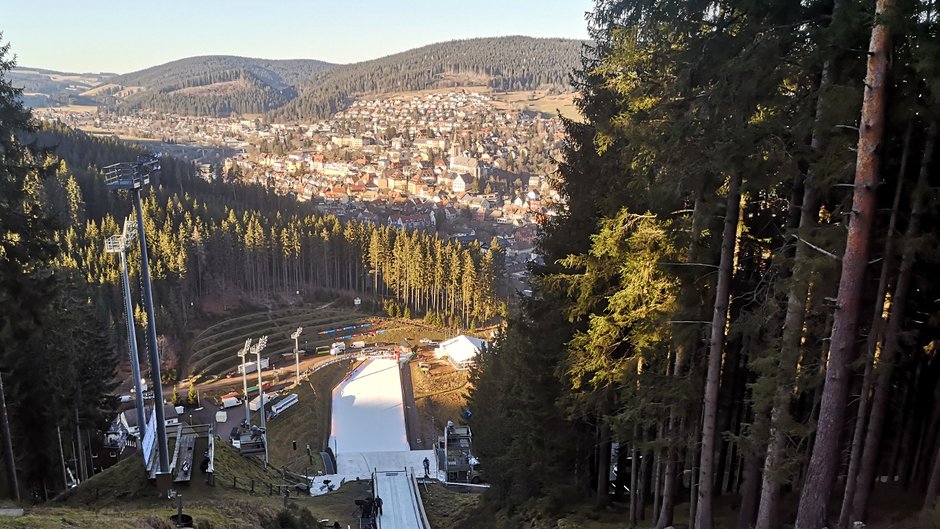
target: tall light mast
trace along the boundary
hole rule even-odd
[[[238,353],[238,355],[241,360],[241,367],[243,382],[243,391],[245,415],[245,427],[250,426],[250,417],[249,402],[247,386],[247,373],[246,364],[251,345],[252,338],[248,338],[245,343],[244,347]]]
[[[260,404],[261,427],[265,450],[264,463],[266,468],[269,459],[268,454],[268,447],[266,430],[265,395],[262,386],[262,380],[261,359],[260,354],[267,344],[267,336],[264,336],[251,348],[256,357],[258,377],[258,381]]]
[[[294,351],[295,359],[296,383],[299,387],[300,382],[299,359],[300,352],[299,347],[299,337],[302,333],[303,327],[299,327],[291,336],[295,343]]]
[[[130,286],[128,265],[126,257],[126,251],[137,235],[137,228],[132,217],[128,216],[125,220],[122,233],[108,237],[105,242],[106,253],[119,253],[121,264],[130,360],[134,382],[135,400],[138,429],[139,446],[143,446],[142,441],[146,433],[147,424],[145,417],[141,374]],[[147,455],[141,450],[143,456],[146,462]]]
[[[144,293],[145,307],[148,318],[147,332],[155,405],[159,467],[158,474],[169,474],[169,464],[160,359],[157,341],[157,334],[147,247],[141,200],[141,189],[150,182],[150,177],[160,170],[159,158],[152,155],[139,155],[136,162],[123,162],[104,167],[106,187],[112,190],[128,190],[134,199],[141,256],[142,285]]]

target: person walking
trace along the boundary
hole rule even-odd
[[[423,461],[424,470],[425,474],[425,477],[429,477],[429,472],[430,462],[429,460],[426,456]]]
[[[383,501],[380,496],[376,496],[374,502],[375,507],[375,511],[378,516],[381,516],[383,513]]]

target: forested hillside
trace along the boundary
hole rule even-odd
[[[307,204],[268,193],[260,187],[221,183],[209,184],[192,176],[192,167],[169,158],[157,185],[144,199],[144,215],[152,248],[150,258],[159,313],[158,328],[171,336],[182,334],[191,310],[199,310],[204,300],[235,299],[269,299],[278,293],[325,291],[373,292],[387,301],[384,308],[395,315],[427,315],[429,320],[467,328],[492,318],[500,307],[494,289],[502,270],[503,256],[498,244],[485,251],[477,245],[464,247],[421,232],[411,232],[319,215]],[[79,167],[100,167],[116,161],[134,159],[138,151],[118,143],[102,141],[68,129],[44,129],[38,133],[36,144],[48,148],[61,157],[54,175],[45,182],[44,203],[64,226],[60,232],[64,264],[82,274],[89,285],[102,288],[97,301],[101,316],[119,321],[122,309],[118,261],[104,252],[103,239],[120,231],[124,216],[130,213],[131,203],[104,188],[99,171],[73,169]],[[134,303],[143,324],[140,300]]]
[[[542,87],[569,90],[569,76],[578,63],[582,41],[565,39],[541,39],[525,37],[500,37],[453,41],[435,44],[378,59],[347,65],[336,65],[314,60],[268,60],[226,56],[191,57],[112,78],[84,94],[120,112],[144,109],[181,114],[222,116],[251,113],[269,113],[272,119],[297,120],[323,118],[345,108],[351,100],[360,95],[441,87],[484,85],[499,90],[530,90]]]
[[[183,59],[111,78],[91,93],[96,99],[121,111],[144,108],[170,113],[223,116],[235,113],[263,113],[283,105],[297,94],[294,87],[299,81],[333,66],[322,61],[301,59],[295,60],[272,60],[227,56],[203,56]]]
[[[515,36],[461,40],[435,44],[380,58],[349,65],[339,66],[312,76],[298,86],[299,97],[271,114],[274,119],[297,120],[324,118],[346,107],[351,99],[359,95],[455,86],[486,85],[498,90],[531,90],[536,88],[553,86],[562,91],[568,91],[570,74],[579,62],[582,40],[536,38]]]
[[[91,104],[95,101],[80,94],[106,81],[115,75],[104,73],[87,73],[83,74],[54,71],[37,68],[15,68],[9,74],[10,81],[15,86],[22,89],[21,99],[25,106],[33,108],[40,107],[76,104]]]
[[[90,290],[80,274],[58,265],[64,249],[55,241],[61,225],[47,215],[41,200],[43,181],[52,171],[42,155],[24,145],[14,136],[32,127],[29,114],[18,100],[21,91],[13,88],[7,76],[14,63],[9,57],[9,45],[0,44],[0,398],[0,426],[4,445],[3,456],[8,493],[15,499],[27,498],[32,490],[42,490],[57,479],[57,435],[64,431],[66,440],[77,439],[81,447],[82,431],[98,425],[115,406],[115,399],[109,395],[116,385],[114,381],[117,356],[113,337],[88,300]],[[19,483],[27,484],[31,489],[20,491]]]
[[[127,86],[142,86],[158,89],[168,86],[184,84],[189,79],[218,72],[233,70],[246,70],[274,88],[283,88],[296,85],[300,81],[321,70],[331,68],[332,64],[317,60],[306,59],[274,60],[219,55],[217,56],[201,56],[182,59],[130,73],[118,75],[108,81]]]
[[[938,21],[931,1],[852,0],[754,3],[741,1],[657,4],[631,0],[598,0],[590,28],[596,42],[577,77],[586,124],[568,123],[569,146],[555,186],[568,201],[567,213],[545,224],[539,246],[547,265],[535,269],[536,285],[478,368],[471,397],[474,444],[491,483],[482,512],[494,527],[555,527],[546,522],[581,504],[623,503],[619,525],[665,528],[689,517],[691,528],[851,528],[854,521],[902,520],[896,527],[936,527],[940,475],[940,340],[937,170]],[[612,465],[618,470],[614,484],[607,479]]]

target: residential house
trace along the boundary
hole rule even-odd
[[[452,193],[463,193],[467,192],[468,186],[473,182],[469,174],[457,174],[453,179],[451,186]]]

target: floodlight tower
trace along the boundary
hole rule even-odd
[[[241,361],[241,367],[243,382],[243,391],[245,415],[245,427],[250,426],[250,415],[248,394],[247,385],[247,375],[246,362],[251,346],[252,339],[248,337],[242,350],[237,353]]]
[[[129,278],[128,266],[126,258],[126,251],[137,234],[137,226],[130,215],[125,220],[122,233],[108,237],[105,242],[107,253],[116,253],[120,254],[127,325],[130,360],[134,382],[136,412],[138,425],[138,439],[142,442],[146,432],[147,423],[145,418],[139,359]],[[144,455],[145,461],[148,456]]]
[[[161,170],[158,157],[151,155],[139,155],[136,162],[122,162],[104,167],[106,187],[113,190],[129,190],[133,198],[136,212],[141,260],[142,284],[148,321],[147,330],[152,383],[153,381],[157,432],[157,442],[159,461],[159,474],[169,474],[169,464],[162,384],[153,299],[146,239],[140,194],[143,186],[149,184],[151,175]]]
[[[294,352],[295,356],[296,376],[296,384],[299,385],[300,381],[299,360],[299,356],[300,352],[299,347],[299,337],[302,333],[303,327],[298,327],[295,333],[292,334],[291,337],[295,342]]]
[[[252,348],[252,351],[256,356],[260,405],[261,426],[265,449],[264,464],[266,468],[268,462],[268,450],[266,430],[265,395],[262,385],[262,380],[261,359],[260,354],[267,344],[267,336],[263,336]]]

